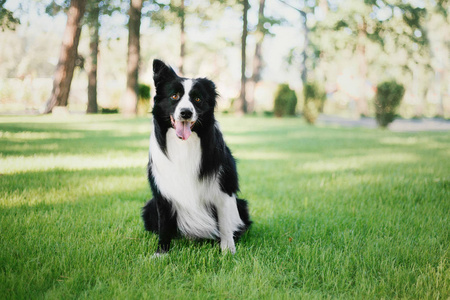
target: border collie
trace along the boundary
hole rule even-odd
[[[150,145],[148,169],[148,178],[154,198],[147,202],[142,211],[145,229],[159,235],[157,255],[169,251],[171,242],[179,233],[191,239],[212,239],[219,240],[222,251],[229,251],[235,254],[235,242],[249,227],[251,223],[246,200],[236,198],[236,194],[239,190],[236,163],[229,149],[226,145],[214,115],[217,93],[213,82],[205,78],[190,79],[179,77],[170,66],[159,60],[154,60],[153,67],[156,91],[153,110],[153,129],[150,139]]]

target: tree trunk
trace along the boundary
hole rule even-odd
[[[368,107],[366,93],[366,89],[367,69],[366,48],[365,44],[367,39],[367,25],[364,19],[363,24],[360,26],[358,34],[357,54],[359,67],[359,96],[357,104],[357,112],[359,116],[363,115],[368,116]]]
[[[241,46],[241,86],[239,100],[236,107],[237,108],[236,112],[239,114],[247,114],[246,89],[246,76],[245,72],[246,68],[246,41],[248,33],[248,21],[247,17],[249,6],[248,0],[243,0],[243,28]]]
[[[278,0],[282,3],[290,7],[300,13],[301,22],[302,22],[304,40],[302,54],[302,62],[301,79],[304,87],[306,83],[308,75],[306,62],[307,58],[307,48],[309,44],[309,30],[307,24],[307,16],[306,12],[292,5],[284,0]]]
[[[68,11],[66,27],[64,32],[59,59],[54,75],[53,88],[49,99],[48,99],[44,113],[50,113],[55,106],[67,106],[71,83],[73,77],[73,73],[77,56],[77,50],[81,29],[81,20],[85,12],[86,0],[71,0],[70,6]]]
[[[91,12],[91,17],[92,23],[89,27],[90,37],[90,61],[89,65],[88,78],[88,100],[87,113],[98,113],[97,94],[97,65],[99,42],[99,29],[100,25],[99,20],[99,8],[97,5]]]
[[[140,28],[141,18],[142,0],[131,0],[129,14],[129,21],[128,25],[129,29],[128,47],[127,68],[127,83],[126,92],[122,100],[121,111],[124,115],[136,115],[137,111],[138,95],[138,74],[140,50]]]
[[[253,59],[253,70],[251,79],[249,83],[249,94],[247,98],[248,100],[248,112],[253,112],[255,104],[255,92],[257,83],[261,80],[262,62],[262,45],[264,38],[264,14],[265,0],[260,0],[259,6],[258,21],[256,33],[256,38],[255,53]]]
[[[307,55],[307,48],[309,44],[309,30],[307,26],[307,16],[305,12],[301,11],[298,12],[300,12],[303,26],[303,30],[304,38],[302,54],[302,64],[301,79],[304,87],[307,82],[308,76],[307,63],[306,65]]]
[[[184,69],[185,49],[186,40],[185,25],[185,9],[184,0],[181,1],[180,10],[180,32],[181,30],[180,37],[180,55],[179,68],[179,72],[182,76],[184,73]]]

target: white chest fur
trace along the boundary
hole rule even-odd
[[[208,204],[216,202],[221,196],[219,185],[215,178],[200,180],[199,175],[202,154],[201,149],[200,140],[195,132],[185,141],[179,139],[176,135],[174,129],[169,129],[167,133],[167,157],[161,150],[153,132],[150,139],[150,158],[152,162],[152,172],[157,186],[164,197],[171,201],[176,210],[178,227],[184,235],[201,238],[214,238],[219,236],[217,224],[208,208]]]

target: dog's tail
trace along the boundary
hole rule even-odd
[[[234,231],[234,236],[237,240],[238,239],[248,230],[252,223],[249,213],[248,208],[248,204],[246,200],[237,198],[237,206],[239,214],[240,217],[244,224],[244,226],[240,228],[241,229],[235,232]]]
[[[142,210],[142,217],[144,222],[144,226],[147,231],[150,231],[154,233],[158,233],[158,216],[156,202],[154,198],[153,198],[146,203]]]

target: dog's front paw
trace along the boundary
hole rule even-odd
[[[229,240],[221,240],[220,244],[222,252],[225,253],[229,251],[231,254],[235,254],[236,253],[236,249],[235,244],[233,239]]]
[[[161,259],[168,256],[168,253],[166,252],[161,253],[159,252],[155,252],[152,256],[151,258],[154,259]]]

